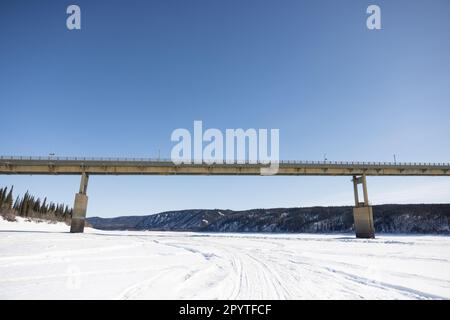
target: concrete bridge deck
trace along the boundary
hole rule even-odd
[[[72,157],[10,157],[0,156],[0,174],[42,174],[77,175],[81,174],[96,175],[230,175],[261,175],[261,168],[267,168],[269,165],[245,163],[223,164],[186,164],[176,165],[168,159],[120,158],[94,158]],[[352,176],[356,175],[377,176],[450,176],[450,163],[419,163],[363,162],[321,161],[280,161],[277,175],[309,175],[332,176]]]

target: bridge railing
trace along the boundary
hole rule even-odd
[[[0,161],[45,161],[83,161],[90,162],[88,161],[103,162],[147,162],[159,163],[172,162],[171,159],[161,158],[124,157],[85,157],[37,156],[0,156]],[[370,162],[348,161],[311,161],[289,160],[280,160],[279,164],[306,165],[340,165],[347,166],[349,165],[364,166],[430,166],[437,167],[450,166],[450,163],[413,162]],[[235,160],[234,164],[250,164],[248,160],[241,163]]]

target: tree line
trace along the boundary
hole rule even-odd
[[[4,217],[7,220],[14,221],[16,216],[33,219],[38,219],[54,221],[59,221],[70,222],[73,209],[68,207],[67,205],[49,202],[46,197],[42,200],[32,195],[27,191],[22,197],[17,196],[14,201],[13,192],[13,185],[8,191],[8,187],[0,188],[0,215]]]

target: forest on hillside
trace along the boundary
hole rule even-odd
[[[135,230],[217,232],[254,232],[305,233],[354,232],[352,206],[340,206],[338,207],[310,207],[288,208],[256,209],[238,211],[215,209],[206,210],[200,209],[165,212],[146,216],[125,216],[114,218],[108,218],[90,217],[86,220],[96,229],[115,230]],[[395,233],[450,234],[450,204],[387,204],[373,206],[374,223],[376,232]]]
[[[8,190],[8,187],[0,188],[0,216],[9,221],[15,221],[17,216],[23,217],[32,220],[46,220],[54,222],[65,222],[69,224],[72,216],[72,208],[69,208],[67,205],[50,202],[45,197],[43,200],[30,194],[28,191],[22,196],[18,196],[14,199],[14,188],[12,185]]]

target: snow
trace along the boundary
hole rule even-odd
[[[374,240],[356,239],[350,234],[211,234],[180,232],[103,231],[87,228],[85,234],[70,234],[68,226],[62,223],[54,224],[26,222],[22,219],[17,222],[6,222],[0,218],[0,299],[257,299],[450,299],[450,236],[380,235]]]

